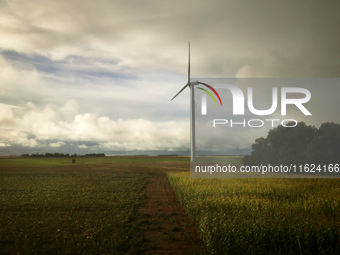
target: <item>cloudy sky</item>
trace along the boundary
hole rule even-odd
[[[27,153],[62,152],[81,154],[95,152],[104,152],[108,154],[152,151],[152,153],[187,151],[189,147],[189,91],[185,91],[173,101],[169,101],[186,82],[188,40],[191,40],[191,63],[192,77],[302,77],[306,78],[327,77],[340,77],[340,1],[308,1],[296,0],[274,1],[242,1],[238,0],[214,1],[165,1],[153,0],[149,1],[109,0],[88,1],[78,0],[56,1],[38,0],[34,1],[0,0],[0,155],[6,155]],[[251,144],[256,137],[248,137],[240,142],[238,138],[230,147],[230,152],[248,152]]]

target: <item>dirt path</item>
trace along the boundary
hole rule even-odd
[[[178,199],[172,187],[163,173],[152,178],[150,183],[147,188],[146,193],[147,200],[145,206],[140,208],[139,212],[145,214],[148,220],[145,229],[145,236],[149,243],[150,249],[147,253],[150,254],[202,254],[203,248],[200,238],[194,223],[189,220],[184,209],[180,204]]]

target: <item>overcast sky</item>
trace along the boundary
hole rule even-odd
[[[188,40],[191,40],[191,77],[309,77],[340,77],[340,1],[304,1],[300,0],[270,1],[201,1],[148,1],[106,0],[90,1],[76,0],[54,1],[40,0],[32,1],[0,0],[0,155],[45,152],[62,152],[83,154],[93,152],[117,153],[127,151],[187,151],[189,147],[189,91],[185,91],[173,101],[169,101],[186,83]],[[243,141],[236,140],[230,145],[230,152],[248,152],[253,139],[248,137]]]

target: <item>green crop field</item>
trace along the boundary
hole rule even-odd
[[[189,173],[168,173],[168,178],[189,215],[197,224],[198,229],[210,254],[340,254],[340,181],[336,179],[190,179]]]
[[[71,159],[67,158],[4,158],[0,159],[0,254],[124,254],[129,251],[135,253],[143,250],[144,244],[143,236],[139,231],[138,224],[142,220],[135,210],[145,201],[142,190],[146,187],[148,174],[141,171],[132,171],[128,169],[134,165],[133,160],[114,158],[77,158],[76,164],[71,164]],[[123,163],[128,161],[129,165]]]
[[[148,252],[148,245],[143,234],[145,227],[146,216],[137,212],[137,208],[145,203],[144,191],[150,178],[158,174],[168,173],[168,178],[189,215],[195,222],[209,254],[340,254],[340,182],[336,179],[189,179],[189,157],[128,157],[76,158],[76,164],[71,164],[71,158],[0,158],[0,254],[139,254]],[[230,158],[233,164],[240,164],[241,157]]]

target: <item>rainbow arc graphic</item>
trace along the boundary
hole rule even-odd
[[[217,97],[218,98],[221,105],[222,107],[222,102],[220,97],[216,90],[211,86],[205,83],[199,82],[198,83],[203,85],[210,89],[210,90],[214,92]],[[212,93],[205,89],[200,87],[198,87],[196,88],[204,91],[213,99],[213,100],[215,104],[216,105],[217,105],[216,101],[213,95],[212,94]]]

